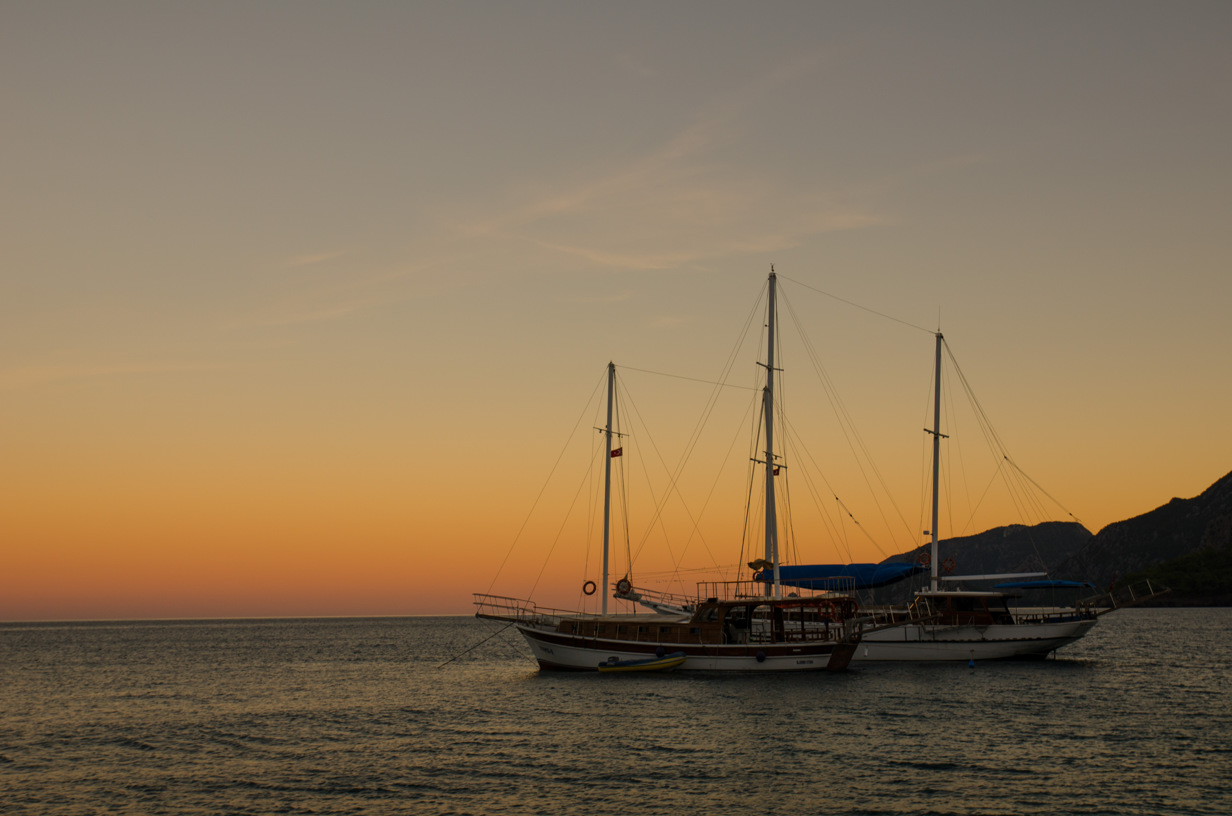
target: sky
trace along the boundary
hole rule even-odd
[[[593,490],[574,479],[594,463],[595,390],[610,359],[640,418],[620,464],[639,474],[633,453],[675,470],[711,387],[644,371],[716,381],[774,266],[783,291],[900,508],[886,524],[864,494],[869,472],[838,463],[850,440],[817,441],[808,455],[863,532],[798,518],[801,560],[874,559],[917,545],[933,335],[939,328],[1016,466],[1091,531],[1198,493],[1232,469],[1232,228],[1232,6],[1225,2],[862,3],[78,2],[0,2],[0,620],[356,615],[468,614],[474,591],[575,602],[582,580],[599,578],[591,533],[561,526],[594,511]],[[654,520],[654,495],[629,492],[629,551],[646,541],[645,574],[684,554],[725,565],[740,561],[743,495],[704,473],[688,483],[688,509]],[[1019,521],[972,468],[947,468],[947,486],[983,515],[946,511],[942,536]],[[817,367],[786,344],[783,378],[804,429],[830,418],[828,398],[790,379]],[[720,461],[753,391],[732,388],[699,452],[702,466]],[[747,386],[757,374],[755,336],[731,378]],[[583,440],[583,470],[569,471],[566,440]],[[805,483],[802,453],[789,463],[794,495]]]

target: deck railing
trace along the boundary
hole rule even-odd
[[[759,581],[725,581],[721,582],[697,582],[698,600],[714,599],[721,601],[758,599],[767,597],[773,590],[773,585]],[[838,586],[825,590],[816,590],[784,585],[780,587],[782,598],[797,597],[806,598],[851,595],[854,591],[854,579],[832,579],[836,582],[842,582],[843,586]]]
[[[1170,593],[1170,589],[1148,579],[1144,579],[1116,588],[1106,593],[1086,598],[1079,602],[1078,606],[1090,610],[1096,615],[1102,615],[1117,609],[1135,606]]]
[[[533,601],[483,593],[475,593],[473,602],[476,608],[476,616],[520,623],[547,625],[554,625],[563,617],[578,616],[576,612],[537,606]]]

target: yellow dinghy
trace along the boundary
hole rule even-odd
[[[599,672],[631,672],[671,670],[681,665],[686,659],[686,652],[680,651],[658,657],[630,660],[618,660],[613,657],[604,662],[599,663],[597,667]]]

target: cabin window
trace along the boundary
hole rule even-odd
[[[639,634],[644,634],[649,633],[649,626],[639,626],[637,630]]]
[[[598,624],[595,628],[596,634],[601,634],[605,632],[606,628],[604,624]]]
[[[628,628],[624,625],[617,625],[617,634],[625,634]]]
[[[701,631],[701,627],[690,627],[689,633],[693,635],[700,635]]]
[[[659,627],[659,635],[670,635],[673,631],[671,627]]]

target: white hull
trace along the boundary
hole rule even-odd
[[[1043,658],[1053,651],[1083,637],[1097,622],[1093,619],[1053,623],[993,624],[988,626],[907,624],[865,634],[853,658],[853,663],[880,661],[914,662],[988,660],[1018,658]]]
[[[726,645],[722,646],[674,643],[655,644],[613,640],[584,639],[565,636],[530,625],[521,624],[516,626],[525,638],[541,667],[545,669],[596,671],[599,663],[615,658],[619,661],[643,659],[655,655],[660,647],[667,653],[682,651],[688,656],[676,670],[761,672],[804,671],[826,670],[836,646],[840,651],[851,649],[850,644],[836,643],[788,645],[776,644]]]

